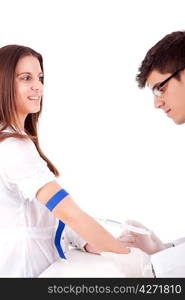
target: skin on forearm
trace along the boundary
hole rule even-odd
[[[95,219],[90,216],[85,212],[74,202],[70,196],[67,196],[57,205],[53,211],[53,213],[56,217],[60,219],[77,233],[85,240],[91,245],[93,245],[94,249],[98,249],[98,252],[106,251],[109,252],[121,253],[125,254],[130,252],[129,248],[124,247],[122,243],[111,235],[107,230],[98,223]]]
[[[122,242],[115,238],[103,227],[94,219],[80,208],[73,200],[71,196],[67,196],[52,210],[52,214],[70,227],[85,240],[96,249],[101,252],[108,252],[121,253],[125,254],[130,252],[130,250],[123,246]],[[37,193],[36,197],[41,203],[45,205],[50,198],[62,188],[56,181],[52,181],[40,189]]]

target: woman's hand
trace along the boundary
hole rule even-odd
[[[84,246],[85,251],[91,253],[96,254],[100,254],[100,250],[99,252],[93,245],[92,247],[89,243],[85,243],[87,244]]]

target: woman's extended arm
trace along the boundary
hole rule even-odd
[[[94,246],[100,252],[110,252],[121,253],[125,254],[130,252],[130,250],[124,247],[121,241],[115,238],[105,229],[93,218],[85,212],[74,202],[72,198],[68,195],[54,208],[52,212],[54,216],[55,216],[69,226],[85,240],[90,244]],[[45,205],[52,196],[62,189],[62,188],[56,181],[52,181],[44,186],[37,192],[36,197],[41,203]]]

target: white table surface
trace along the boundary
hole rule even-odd
[[[39,278],[47,277],[51,278],[52,277],[80,277],[84,278],[89,277],[96,277],[94,278],[103,277],[152,277],[151,269],[145,266],[151,266],[148,263],[149,259],[144,253],[137,249],[135,249],[129,254],[117,254],[105,252],[105,256],[93,254],[74,249],[72,249],[65,254],[67,259],[65,260],[59,259],[40,274]]]

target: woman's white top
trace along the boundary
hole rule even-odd
[[[59,256],[54,244],[54,239],[56,230],[58,223],[58,219],[54,217],[50,211],[36,199],[36,194],[39,189],[48,183],[56,179],[55,175],[49,169],[46,162],[42,159],[37,150],[34,143],[30,139],[24,140],[16,138],[8,138],[0,143],[0,277],[36,277],[46,269],[50,265],[59,258]],[[66,225],[62,235],[62,247],[65,254],[69,245],[82,249],[86,242],[69,228]],[[3,131],[12,132],[11,127]]]

